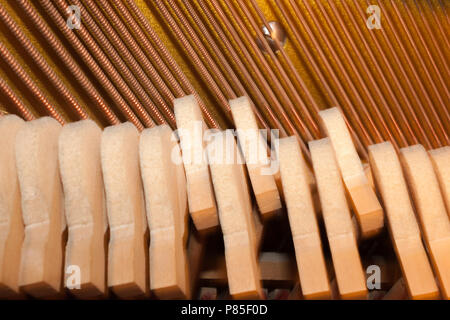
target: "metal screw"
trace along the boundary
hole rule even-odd
[[[270,21],[269,24],[271,30],[269,31],[267,27],[265,26],[262,27],[262,31],[271,48],[274,52],[278,51],[279,49],[276,42],[278,41],[281,46],[284,46],[286,42],[286,33],[281,23],[280,23],[276,21]],[[258,45],[262,51],[265,51],[265,49],[262,43],[261,44],[258,38]]]

